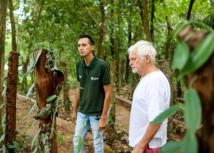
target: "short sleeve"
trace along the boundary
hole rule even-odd
[[[160,114],[165,110],[165,101],[166,93],[164,89],[159,87],[155,88],[154,88],[150,90],[147,94],[147,98],[148,102],[147,104],[148,110],[149,121],[151,122],[152,121]]]
[[[107,85],[111,83],[111,81],[109,69],[107,64],[103,66],[102,69],[102,85]]]

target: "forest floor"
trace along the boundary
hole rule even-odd
[[[106,132],[104,132],[105,149],[105,153],[116,152],[127,153],[131,152],[132,148],[128,146],[125,140],[126,136],[128,136],[129,125],[130,113],[130,108],[116,104],[116,115],[115,130],[117,134],[117,136],[116,141],[112,144],[110,148],[106,143],[109,144],[108,142],[109,138],[110,138]],[[71,138],[68,140],[64,140],[60,142],[58,142],[58,152],[61,153],[73,153],[73,142],[72,137],[74,134],[75,128],[75,124],[71,121],[72,115],[71,117],[72,112],[66,112],[63,105],[62,102],[59,106],[58,116],[57,123],[57,128],[56,130],[59,135],[64,137],[65,138]],[[22,134],[23,134],[29,125],[34,122],[34,120],[33,116],[36,116],[36,111],[32,111],[32,112],[29,116],[28,114],[34,104],[34,103],[29,100],[24,100],[26,99],[22,96],[17,96],[17,123],[16,127],[21,135]],[[38,122],[31,127],[30,127],[28,131],[27,130],[28,139],[24,144],[24,148],[26,148],[26,152],[31,150],[31,143],[35,135],[38,131]],[[84,143],[84,153],[92,153],[93,151],[93,147],[92,134],[91,130],[89,130]],[[74,102],[75,96],[74,97],[75,89],[73,89],[69,91],[69,93],[70,97],[69,97],[72,102]],[[174,133],[173,135],[174,139],[180,141],[182,140],[181,135]],[[16,139],[20,139],[19,134]]]

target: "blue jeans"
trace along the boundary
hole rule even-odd
[[[73,138],[74,148],[74,153],[78,153],[78,148],[79,136],[80,136],[82,141],[81,142],[81,149],[79,153],[83,153],[84,145],[84,140],[88,130],[91,124],[93,136],[93,142],[95,153],[104,153],[103,144],[103,131],[99,131],[98,128],[99,128],[98,124],[100,119],[100,116],[89,116],[84,114],[80,112],[77,113],[77,118],[74,139]],[[85,128],[84,126],[84,122],[86,123]]]

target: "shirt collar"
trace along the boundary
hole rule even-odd
[[[87,68],[85,67],[90,68],[94,68],[94,67],[96,63],[98,58],[94,55],[94,57],[90,64],[89,65],[89,66],[86,65],[84,59],[82,59],[82,67]]]

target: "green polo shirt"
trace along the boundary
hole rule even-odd
[[[111,79],[110,78],[109,68],[106,62],[94,56],[93,60],[91,62],[87,67],[85,64],[84,59],[79,60],[76,65],[77,77],[77,81],[80,82],[80,86],[84,89],[80,89],[80,95],[79,106],[78,111],[86,115],[93,116],[99,116],[102,114],[105,95],[105,94],[103,86],[106,85],[110,84]]]

